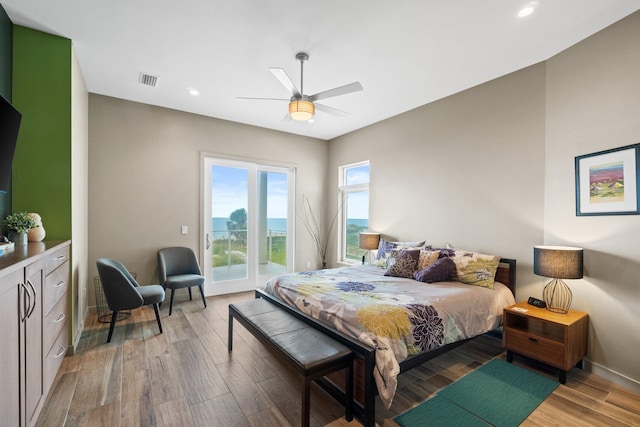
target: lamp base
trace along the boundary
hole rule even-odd
[[[543,293],[543,298],[547,306],[547,310],[553,312],[563,314],[568,313],[572,300],[572,293],[569,287],[560,279],[554,279],[545,286]]]

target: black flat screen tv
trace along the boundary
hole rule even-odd
[[[21,119],[21,114],[4,97],[0,95],[0,192],[6,193],[9,188],[12,165]]]

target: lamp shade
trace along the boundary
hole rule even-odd
[[[575,247],[551,246],[534,246],[534,274],[550,278],[565,279],[579,279],[583,277],[583,249]]]
[[[311,119],[315,113],[315,107],[313,102],[303,99],[301,100],[294,100],[290,102],[289,107],[289,111],[291,118],[297,121],[306,121]]]
[[[369,250],[373,250],[378,249],[380,238],[380,234],[371,232],[360,232],[359,235],[359,248]]]

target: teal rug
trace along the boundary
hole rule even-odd
[[[520,425],[538,405],[558,386],[558,382],[498,359],[492,359],[491,361],[439,391],[436,395],[412,409],[394,418],[395,422],[404,427],[439,426],[484,426],[511,427]]]

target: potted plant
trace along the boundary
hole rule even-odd
[[[10,239],[17,245],[27,245],[27,232],[32,228],[36,226],[36,221],[25,212],[17,212],[7,216],[3,222],[3,223],[10,232]]]

